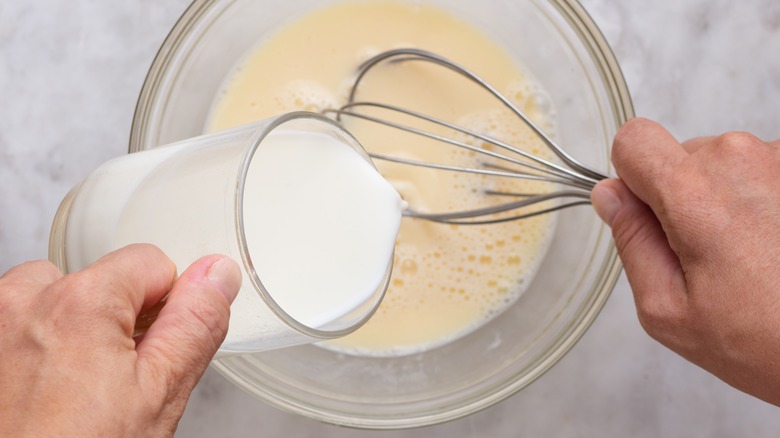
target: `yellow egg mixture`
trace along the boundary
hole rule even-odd
[[[440,9],[415,3],[359,2],[339,4],[313,12],[281,27],[242,60],[225,82],[223,93],[216,97],[208,128],[211,132],[294,110],[319,111],[344,104],[358,64],[374,54],[391,48],[419,47],[444,55],[475,71],[502,92],[548,132],[553,129],[553,115],[542,89],[522,72],[511,57],[472,25]],[[402,355],[430,349],[471,332],[517,300],[533,277],[550,238],[554,221],[550,215],[493,225],[445,225],[404,218],[396,244],[394,272],[386,298],[373,318],[355,333],[324,346],[355,354],[374,355]],[[427,64],[410,62],[381,67],[367,77],[359,97],[398,104],[447,119],[501,139],[537,155],[548,156],[539,140],[517,119],[476,86],[440,67]],[[538,183],[420,168],[378,161],[376,166],[414,209],[431,213],[467,209],[496,203],[496,199],[482,193],[482,189],[523,192],[548,190]],[[485,159],[472,152],[432,142],[365,122],[345,119],[345,125],[368,151],[439,163],[474,166]]]

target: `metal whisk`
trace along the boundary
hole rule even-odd
[[[555,183],[560,187],[547,193],[517,193],[488,190],[482,192],[488,195],[510,197],[517,199],[487,207],[461,211],[441,213],[425,213],[409,208],[404,216],[451,224],[490,224],[521,219],[548,213],[574,206],[590,204],[590,191],[597,182],[607,177],[581,164],[562,149],[520,109],[488,83],[473,72],[437,54],[419,49],[407,48],[382,52],[363,63],[359,68],[346,105],[338,109],[324,110],[325,114],[334,114],[339,122],[345,117],[352,117],[387,126],[481,154],[502,161],[502,165],[483,163],[479,167],[469,168],[406,159],[379,154],[369,154],[374,159],[442,170]],[[384,103],[356,100],[358,89],[365,76],[381,63],[416,62],[420,61],[432,63],[451,70],[474,82],[492,95],[525,123],[563,163],[558,164],[536,156],[497,139],[446,121],[410,109]],[[434,126],[445,127],[503,150],[501,153],[475,146],[426,130],[360,112],[367,108],[373,108],[393,114],[400,114],[421,120]],[[512,211],[518,212],[511,216],[503,214]],[[553,205],[539,207],[543,202]]]

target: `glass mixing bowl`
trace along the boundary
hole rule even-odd
[[[552,243],[539,271],[526,291],[511,308],[475,332],[439,348],[404,357],[382,358],[349,356],[309,345],[221,360],[212,364],[228,379],[259,398],[282,409],[327,422],[354,427],[389,429],[429,425],[461,417],[496,403],[528,385],[551,367],[571,348],[595,318],[613,288],[621,268],[609,231],[587,206],[560,212]],[[583,8],[575,0],[424,0],[468,20],[501,45],[546,88],[557,111],[557,139],[573,156],[595,169],[610,172],[609,152],[611,141],[619,126],[634,114],[626,84],[608,45]],[[185,12],[163,44],[150,70],[137,105],[130,142],[132,152],[202,134],[208,111],[226,76],[247,51],[272,32],[308,11],[342,0],[196,0]]]

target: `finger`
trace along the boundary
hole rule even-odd
[[[667,130],[656,123],[646,119],[637,118],[627,122],[619,131],[615,138],[612,151],[612,160],[620,178],[634,194],[656,211],[663,205],[663,201],[668,192],[663,182],[668,181],[674,170],[675,165],[689,155]]]
[[[717,137],[713,136],[705,136],[701,137],[697,137],[684,141],[682,145],[686,152],[690,154],[694,153],[706,145],[710,145],[714,143]]]
[[[132,336],[136,319],[141,309],[152,306],[163,298],[170,289],[176,274],[176,266],[159,248],[148,244],[133,244],[110,253],[83,270],[69,275],[56,283],[52,293],[58,295],[51,297],[46,297],[48,302],[54,300],[70,305],[59,305],[62,311],[79,311],[93,323],[105,328],[102,321],[109,317],[120,329],[119,335],[126,338]],[[108,342],[115,342],[103,334],[102,336]],[[84,326],[88,331],[91,326]]]
[[[224,339],[227,332],[231,303],[238,292],[242,278],[240,269],[234,261],[224,256],[212,255],[196,261],[178,279],[171,290],[165,305],[137,348],[139,368],[150,381],[162,380],[164,384],[181,388],[186,394],[190,393]]]
[[[62,272],[51,262],[42,260],[27,262],[12,268],[0,277],[0,283],[4,289],[15,291],[29,290],[37,292],[59,279],[63,276]]]
[[[128,300],[136,315],[143,308],[152,306],[160,301],[170,289],[177,276],[176,265],[158,247],[148,244],[132,244],[110,253],[77,274],[90,280],[92,287],[111,291],[115,296]]]
[[[634,195],[620,180],[610,179],[599,182],[592,191],[592,203],[597,212],[607,224],[611,226],[616,245],[633,292],[640,320],[647,331],[655,337],[668,322],[680,319],[687,299],[685,281],[679,260],[671,248],[660,224],[650,208]]]

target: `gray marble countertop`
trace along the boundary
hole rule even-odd
[[[150,63],[171,26],[188,4],[187,0],[140,0],[136,1],[54,0],[18,1],[0,1],[0,273],[25,260],[46,257],[48,233],[53,214],[65,193],[94,167],[109,158],[125,153],[135,102]],[[599,436],[666,437],[777,436],[780,425],[780,410],[737,391],[653,342],[638,325],[628,284],[623,277],[593,327],[560,363],[528,388],[490,409],[451,423],[423,429],[381,433],[385,437],[505,437],[528,436],[582,437]],[[662,0],[651,2],[639,0],[583,0],[584,5],[601,27],[621,63],[639,115],[659,120],[680,138],[744,129],[766,139],[780,138],[780,3],[776,0]],[[381,434],[333,427],[282,412],[252,398],[210,370],[196,389],[177,433],[182,437],[283,436],[346,437]]]

